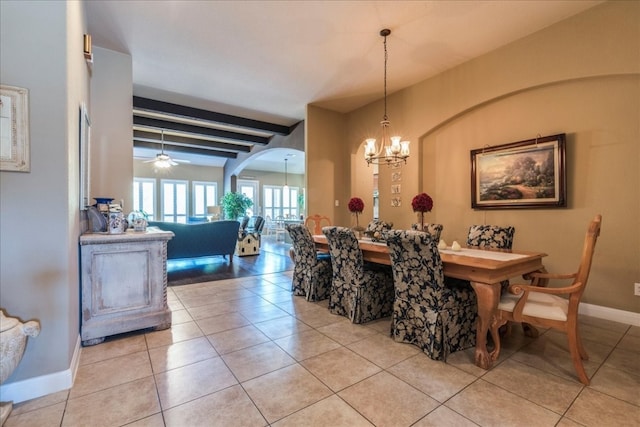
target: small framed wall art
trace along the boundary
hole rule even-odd
[[[5,171],[30,172],[29,120],[28,114],[29,110],[28,105],[28,89],[4,85],[0,85],[0,170]]]

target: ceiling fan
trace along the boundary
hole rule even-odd
[[[190,163],[190,161],[186,160],[172,159],[168,154],[164,153],[164,128],[161,131],[161,153],[158,153],[154,159],[147,160],[143,163],[149,163],[153,162],[155,167],[163,169],[178,165],[180,163]]]

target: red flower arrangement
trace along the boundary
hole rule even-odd
[[[357,197],[352,197],[354,198],[351,198],[348,204],[348,208],[350,212],[355,213],[362,213],[362,212],[364,208],[364,204],[363,200]]]
[[[348,207],[349,211],[355,215],[356,225],[354,228],[355,231],[359,232],[363,230],[359,225],[358,216],[362,212],[364,208],[364,204],[363,200],[357,197],[352,197],[348,203]]]
[[[420,193],[413,198],[411,203],[414,212],[428,212],[432,210],[433,206],[433,200],[428,194],[424,193]]]
[[[420,230],[424,230],[424,213],[430,211],[433,207],[433,200],[428,194],[424,193],[420,193],[413,198],[411,203],[414,212],[419,212],[420,222]]]

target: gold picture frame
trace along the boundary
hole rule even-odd
[[[0,171],[30,172],[30,158],[28,89],[17,87],[4,85],[0,85]]]

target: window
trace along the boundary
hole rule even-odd
[[[188,201],[188,181],[176,180],[161,180],[161,198],[162,208],[161,213],[162,217],[162,221],[170,222],[187,223],[188,221],[187,213]]]
[[[147,216],[148,220],[155,220],[156,192],[156,180],[148,178],[134,178],[133,189],[133,210],[144,212]]]
[[[192,216],[203,218],[208,216],[207,207],[210,206],[218,205],[217,196],[217,182],[192,181],[192,198],[193,202],[192,211]]]
[[[249,180],[237,180],[237,192],[246,196],[251,199],[253,203],[252,207],[247,210],[247,216],[257,215],[260,212],[258,195],[259,181]]]
[[[264,207],[264,215],[274,219],[279,216],[294,218],[299,216],[297,198],[298,200],[299,188],[297,187],[289,187],[287,192],[282,186],[269,186],[265,185],[263,189],[264,195],[263,199]]]

